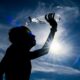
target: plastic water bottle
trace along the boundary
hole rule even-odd
[[[45,15],[41,15],[43,16],[33,17],[29,16],[27,19],[29,20],[26,21],[26,25],[28,25],[32,23],[34,23],[39,24],[37,23],[42,24],[46,24],[47,22],[45,19]],[[54,18],[57,22],[61,20],[59,19],[61,19],[59,14],[55,14],[55,17]]]

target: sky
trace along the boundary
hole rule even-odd
[[[6,49],[7,49],[10,44],[9,40],[8,39],[8,31],[13,27],[21,25],[26,25],[26,23],[28,23],[27,27],[30,28],[33,33],[34,35],[35,33],[37,43],[35,47],[32,50],[38,49],[42,47],[46,40],[49,34],[50,30],[50,26],[47,22],[46,24],[44,17],[46,13],[47,14],[51,12],[55,12],[56,13],[55,18],[58,24],[58,28],[52,43],[50,50],[50,52],[46,55],[32,61],[32,70],[31,79],[29,80],[80,80],[80,41],[80,20],[80,1],[78,0],[3,0],[1,1],[0,2],[0,60],[2,60],[2,59],[5,54]],[[45,23],[43,24],[39,23],[34,23],[34,22],[29,24],[28,21],[28,16],[32,16],[31,17],[36,19],[37,18],[42,21]],[[60,20],[58,19],[61,18]]]

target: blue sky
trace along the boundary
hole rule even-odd
[[[42,57],[38,59],[32,61],[32,65],[33,65],[32,71],[31,80],[80,80],[80,41],[80,20],[80,1],[78,0],[16,0],[3,0],[1,1],[0,2],[0,61],[4,55],[7,48],[10,44],[8,40],[8,33],[9,29],[15,26],[19,25],[23,25],[27,22],[27,18],[28,16],[37,17],[43,16],[47,13],[51,12],[55,12],[56,14],[60,15],[61,19],[62,20],[58,22],[58,30],[55,37],[54,41],[54,45],[57,42],[62,43],[59,45],[63,46],[59,49],[63,51],[58,52],[56,52],[60,54],[58,55],[54,53],[49,52],[49,54]],[[49,24],[37,24],[33,23],[29,25],[29,27],[36,36],[37,44],[34,48],[34,49],[41,48],[45,41],[50,31],[50,29]],[[43,33],[43,37],[42,35]]]

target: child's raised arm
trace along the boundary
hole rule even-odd
[[[48,23],[49,23],[52,28],[51,27],[50,33],[45,43],[42,48],[34,51],[29,54],[30,59],[34,59],[44,55],[48,53],[49,51],[50,46],[53,39],[56,31],[57,31],[57,23],[54,18],[55,14],[54,13],[50,13],[47,15],[45,15],[45,18]]]

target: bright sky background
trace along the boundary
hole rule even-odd
[[[78,0],[66,0],[68,1],[62,0],[33,0],[35,1],[29,0],[5,0],[4,2],[4,0],[0,2],[0,61],[4,55],[6,50],[10,43],[9,44],[8,37],[8,33],[9,29],[15,26],[21,25],[25,25],[27,21],[27,17],[30,16],[32,16],[32,18],[36,18],[36,17],[40,19],[40,20],[44,20],[43,17],[41,18],[42,15],[43,16],[47,13],[51,12],[55,12],[56,14],[55,19],[57,20],[59,19],[58,16],[59,15],[61,19],[62,20],[58,21],[58,30],[55,35],[54,39],[51,46],[53,47],[50,50],[49,54],[46,55],[40,58],[33,61],[32,62],[33,67],[32,70],[31,80],[67,80],[80,80],[80,36],[80,1]],[[50,31],[50,27],[49,24],[34,23],[27,25],[36,36],[37,44],[34,48],[35,49],[41,48],[46,40],[48,36]]]

